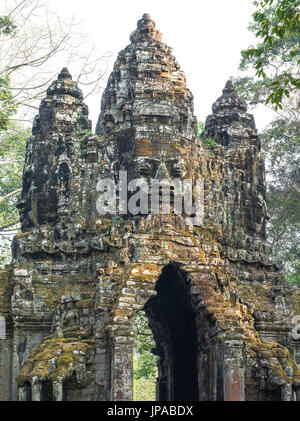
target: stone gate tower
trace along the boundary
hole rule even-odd
[[[119,53],[102,98],[101,111],[95,135],[90,134],[91,126],[81,92],[65,67],[48,89],[33,125],[32,137],[28,140],[21,198],[19,204],[22,232],[14,237],[12,247],[13,257],[11,265],[0,273],[0,313],[6,322],[5,338],[0,339],[0,400],[132,400],[133,315],[141,309],[145,309],[156,343],[155,352],[158,356],[157,400],[296,400],[300,384],[300,342],[292,337],[292,317],[300,313],[300,289],[286,284],[275,262],[271,260],[265,230],[266,220],[264,163],[253,118],[229,80],[206,121],[204,138],[215,140],[209,145],[196,137],[197,123],[193,111],[193,96],[186,86],[185,76],[149,15],[145,13],[130,38],[131,44]],[[157,212],[99,214],[96,206],[99,196],[98,180],[107,178],[115,182],[116,190],[111,193],[113,199],[121,190],[119,172],[127,173],[127,180],[143,179],[147,187],[152,180],[204,180],[204,216],[198,223],[187,224],[187,215],[174,212],[174,200],[169,213]],[[162,184],[161,198],[166,186]]]

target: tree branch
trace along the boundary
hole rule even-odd
[[[22,189],[20,188],[18,189],[17,189],[9,193],[2,197],[0,197],[0,204],[5,200],[6,200],[10,197],[20,192],[21,192]]]

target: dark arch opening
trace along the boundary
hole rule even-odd
[[[178,400],[195,401],[199,399],[198,382],[197,353],[197,332],[195,318],[196,314],[192,306],[190,293],[189,292],[186,273],[180,271],[176,264],[170,264],[164,268],[156,286],[157,296],[151,298],[146,304],[144,309],[149,319],[149,325],[153,333],[156,347],[153,351],[159,358],[158,363],[157,400],[163,400],[174,401]]]
[[[41,387],[41,401],[53,401],[53,386],[52,381],[48,380],[46,380],[42,382]]]
[[[31,383],[27,381],[28,382],[25,382],[23,387],[25,388],[25,400],[28,401],[32,401],[32,394]]]

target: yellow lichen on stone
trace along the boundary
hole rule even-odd
[[[88,341],[84,341],[76,340],[73,338],[68,339],[64,338],[56,338],[46,340],[33,351],[16,378],[18,385],[22,385],[27,381],[32,382],[33,377],[37,377],[39,381],[48,380],[61,380],[69,376],[72,372],[76,370],[76,365],[79,361],[81,356],[85,356],[89,348],[91,348],[91,343]]]
[[[272,284],[266,282],[262,283],[256,282],[255,281],[250,284],[246,280],[246,282],[239,281],[235,284],[237,289],[241,300],[246,303],[252,303],[256,310],[262,310],[266,311],[268,308],[272,307],[272,303],[270,299],[270,291],[272,287]]]
[[[277,383],[278,385],[287,384],[292,384],[292,382],[299,382],[300,378],[300,371],[296,363],[292,357],[289,350],[282,345],[276,342],[270,342],[262,343],[258,338],[254,340],[246,337],[246,343],[248,344],[249,348],[254,354],[257,361],[260,366],[269,368],[268,377],[270,383]],[[292,379],[287,375],[286,370],[288,368],[292,370]]]
[[[158,278],[160,274],[160,270],[156,264],[148,263],[136,263],[138,264],[133,264],[129,266],[126,270],[126,274],[127,276],[139,281],[152,281],[158,279]]]
[[[136,149],[137,155],[142,156],[151,156],[152,154],[152,150],[150,140],[149,138],[139,138],[136,144]]]

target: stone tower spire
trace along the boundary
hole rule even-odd
[[[23,230],[47,223],[52,225],[56,223],[63,204],[67,205],[72,174],[75,176],[78,151],[78,134],[91,129],[91,123],[88,119],[88,108],[83,102],[83,96],[81,91],[73,81],[68,69],[64,66],[57,78],[46,91],[46,98],[40,103],[39,113],[35,118],[32,131],[32,137],[27,141],[26,158],[23,174],[23,187],[20,201],[18,205]]]
[[[215,142],[224,146],[243,143],[256,145],[260,150],[260,143],[258,138],[253,115],[247,113],[247,107],[246,102],[239,97],[235,89],[231,80],[228,80],[222,92],[222,94],[213,105],[212,108],[213,114],[207,117],[205,127],[205,135],[208,137],[214,138]]]
[[[153,21],[148,13],[145,13],[142,18],[138,21],[137,25],[137,29],[133,32],[132,33],[130,37],[130,41],[133,43],[137,42],[152,41],[156,41],[160,42],[162,39],[162,34],[156,29],[156,25],[154,21]]]
[[[224,187],[220,190],[226,191],[226,198],[218,203],[221,213],[226,209],[226,217],[223,223],[229,242],[235,241],[237,237],[244,238],[249,234],[251,238],[255,235],[266,238],[266,189],[264,160],[260,151],[261,147],[255,124],[253,115],[248,113],[246,102],[238,96],[231,80],[228,80],[220,96],[212,106],[213,113],[206,118],[204,137],[214,139],[215,143],[219,149],[226,153],[228,169],[226,186],[232,185],[232,190]]]
[[[155,22],[151,19],[149,14],[144,14],[137,24],[137,28],[130,36],[131,44],[119,53],[105,90],[102,97],[100,114],[96,130],[97,134],[105,134],[123,129],[132,128],[137,129],[137,137],[146,138],[158,136],[172,138],[184,137],[191,139],[196,136],[197,126],[196,119],[193,113],[193,96],[186,86],[186,78],[175,58],[172,54],[172,49],[161,42],[162,36],[155,26]]]

